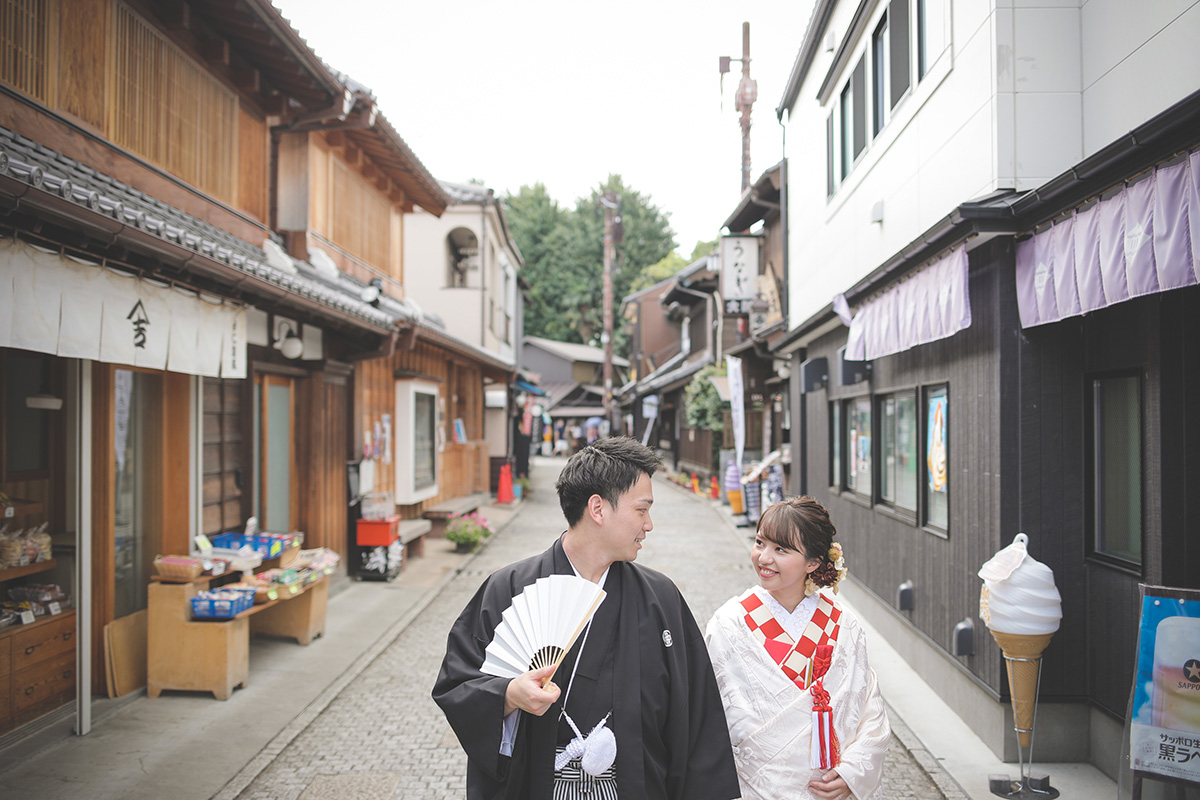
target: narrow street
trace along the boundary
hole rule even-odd
[[[485,576],[502,565],[544,550],[564,528],[553,486],[563,459],[535,459],[532,468],[532,491],[514,520],[477,555],[464,561],[463,570],[443,588],[421,614],[354,680],[239,793],[233,783],[217,798],[251,800],[415,798],[420,800],[461,799],[465,791],[465,756],[430,695],[450,625]],[[638,561],[666,573],[679,585],[701,625],[724,600],[746,587],[754,579],[742,539],[715,507],[660,478],[655,479],[654,528]],[[884,777],[883,796],[892,800],[944,797],[900,742],[894,738]]]

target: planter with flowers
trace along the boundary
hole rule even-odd
[[[456,544],[456,551],[465,553],[474,551],[480,543],[493,535],[488,520],[475,511],[468,514],[456,515],[450,518],[446,525],[445,532],[445,538]]]

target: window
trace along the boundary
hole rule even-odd
[[[827,135],[827,196],[832,196],[836,187],[835,182],[835,162],[834,158],[835,150],[834,125],[834,116],[831,112],[827,119],[826,131]]]
[[[878,135],[887,121],[890,105],[887,101],[887,89],[889,77],[888,19],[886,13],[881,19],[872,37],[872,128],[873,136]]]
[[[849,459],[846,481],[846,488],[869,499],[872,495],[872,450],[871,397],[861,397],[849,402],[847,412],[848,455]]]
[[[948,431],[948,403],[947,386],[927,389],[924,402],[925,436],[925,478],[923,485],[925,516],[925,525],[944,531],[948,529]]]
[[[866,147],[866,61],[864,56],[859,61],[852,74],[851,78],[853,101],[853,154],[856,161]]]
[[[917,30],[917,73],[918,81],[924,78],[932,65],[946,48],[947,42],[945,23],[945,0],[916,0]]]
[[[0,27],[0,49],[5,55],[0,61],[0,82],[15,88],[42,102],[49,102],[52,83],[50,65],[53,55],[52,20],[57,12],[50,0],[11,0],[0,4],[0,15],[3,15],[4,25]]]
[[[395,474],[395,495],[397,504],[412,504],[434,497],[439,492],[437,479],[438,455],[442,447],[442,441],[440,421],[444,416],[438,385],[431,382],[407,379],[396,382],[396,426],[394,452]]]
[[[122,369],[114,371],[113,397],[114,451],[112,494],[114,549],[113,597],[114,619],[147,607],[147,585],[153,570],[153,558],[162,551],[162,526],[154,523],[161,518],[163,496],[163,448],[161,438],[162,379],[160,375]]]
[[[907,91],[910,83],[909,0],[891,0],[888,9],[890,61],[890,104],[893,109]]]
[[[852,84],[848,82],[841,92],[840,103],[840,143],[841,165],[840,176],[843,181],[849,173],[852,160]]]
[[[1089,472],[1090,511],[1095,552],[1130,564],[1140,564],[1142,560],[1142,458],[1140,388],[1138,376],[1095,377],[1091,382],[1091,426]]]
[[[895,507],[915,512],[917,508],[917,495],[918,475],[916,397],[911,391],[883,397],[880,402],[881,421],[880,474],[880,498]]]
[[[414,395],[414,422],[413,426],[415,450],[414,459],[414,485],[419,488],[428,487],[436,482],[435,468],[434,447],[436,432],[436,395],[416,391]]]
[[[115,76],[110,137],[113,142],[141,156],[220,200],[233,203],[236,185],[237,123],[237,100],[233,93],[154,28],[125,6],[117,4],[114,31]]]
[[[61,394],[53,375],[50,356],[19,350],[0,351],[0,373],[3,377],[3,394],[0,398],[1,420],[0,439],[3,443],[3,461],[0,465],[0,476],[6,481],[34,480],[48,476],[52,449],[51,412],[28,407],[27,398],[41,393]]]
[[[830,487],[840,487],[842,483],[842,439],[841,406],[840,401],[830,402],[830,449],[831,453],[829,483]]]

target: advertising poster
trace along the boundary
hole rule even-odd
[[[930,491],[945,492],[947,485],[947,450],[945,420],[946,422],[947,396],[931,397],[928,403],[927,444],[926,456]]]
[[[1130,765],[1136,776],[1200,783],[1200,591],[1143,585],[1141,622],[1130,721]]]

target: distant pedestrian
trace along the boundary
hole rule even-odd
[[[725,603],[708,623],[706,638],[724,705],[744,800],[771,800],[782,797],[830,800],[878,798],[884,760],[892,735],[874,672],[869,668],[863,632],[856,618],[820,589],[835,588],[845,573],[841,547],[833,542],[836,531],[824,506],[808,496],[775,503],[760,516],[751,558],[760,584]]]
[[[447,651],[433,693],[468,756],[467,793],[468,800],[583,800],[730,800],[738,796],[738,782],[720,698],[701,632],[677,587],[664,574],[633,564],[652,525],[650,514],[653,497],[651,478],[661,463],[655,453],[630,438],[605,438],[569,459],[555,486],[569,527],[546,552],[496,571],[486,580],[454,624],[448,638]],[[607,595],[554,676],[567,688],[545,683],[554,668],[532,670],[512,679],[482,673],[485,651],[512,600],[539,577],[574,574],[601,586]],[[615,757],[606,743],[610,733],[615,734]]]

